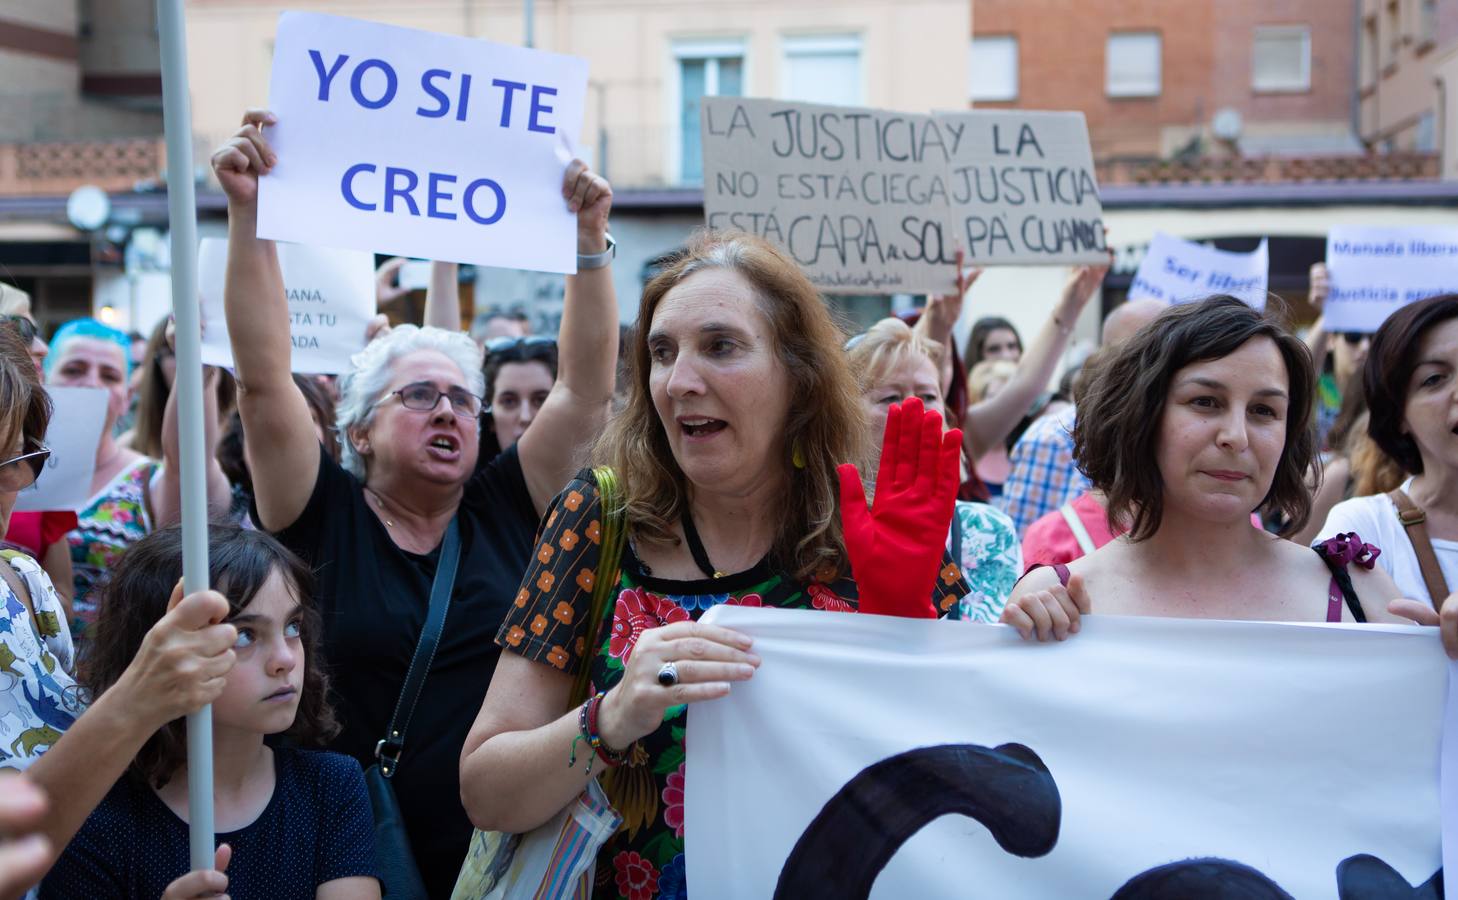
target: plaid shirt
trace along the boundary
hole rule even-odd
[[[1073,441],[1071,433],[1076,411],[1071,407],[1052,416],[1041,416],[1029,426],[1010,452],[1011,472],[1004,485],[1002,494],[994,502],[1014,521],[1020,539],[1031,524],[1043,515],[1073,500],[1090,488],[1089,480],[1077,469],[1073,459]]]

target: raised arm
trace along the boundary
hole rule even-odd
[[[970,406],[963,424],[965,448],[971,458],[977,459],[998,443],[1005,440],[1015,426],[1028,412],[1035,400],[1048,383],[1068,343],[1075,322],[1109,270],[1107,265],[1079,267],[1071,274],[1064,287],[1060,301],[1021,359],[1016,372],[1003,389],[993,397]]]
[[[228,199],[229,243],[225,288],[225,311],[238,381],[239,409],[247,437],[246,454],[254,477],[255,497],[262,527],[276,531],[291,525],[304,510],[318,476],[319,444],[307,403],[291,377],[291,347],[289,317],[282,276],[274,243],[256,238],[258,179],[278,162],[261,129],[277,121],[270,112],[250,109],[244,116],[243,127],[212,156],[212,167]]]
[[[526,482],[538,514],[544,513],[549,502],[585,462],[590,445],[606,422],[615,381],[618,335],[618,311],[610,265],[582,270],[566,278],[564,309],[559,335],[558,378],[540,411],[517,443]],[[574,160],[566,170],[562,192],[570,210],[577,213],[578,255],[589,256],[606,251],[612,192],[607,180],[589,171],[581,160]]]
[[[164,410],[162,433],[164,464],[160,478],[160,489],[153,493],[153,509],[158,529],[178,524],[182,519],[180,442],[177,383],[175,379]],[[207,468],[206,475],[207,504],[209,516],[225,516],[231,504],[231,487],[216,455],[219,432],[218,391],[220,370],[213,367],[204,367],[204,454]]]
[[[460,307],[458,275],[458,264],[450,262],[434,261],[431,265],[430,283],[427,289],[424,316],[424,325],[455,331],[461,331]]]
[[[922,314],[913,327],[916,333],[944,347],[941,364],[941,384],[944,395],[949,395],[954,371],[952,347],[954,327],[960,318],[966,293],[981,274],[982,268],[963,269],[964,255],[960,247],[955,254],[956,275],[951,293],[930,296]]]

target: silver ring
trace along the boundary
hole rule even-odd
[[[672,687],[678,684],[679,680],[679,676],[676,665],[672,660],[664,663],[657,672],[657,680],[660,685],[664,687]]]

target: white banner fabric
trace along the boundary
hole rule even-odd
[[[1382,885],[1422,886],[1440,871],[1439,750],[1449,670],[1435,630],[1395,626],[1323,626],[1093,616],[1065,643],[1027,644],[1010,627],[723,606],[703,620],[751,634],[763,666],[725,699],[690,706],[687,741],[685,829],[688,884],[695,899],[819,896],[856,897],[1138,898],[1210,896],[1329,898],[1375,898],[1401,896]]]

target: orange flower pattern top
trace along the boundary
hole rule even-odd
[[[683,818],[685,706],[669,708],[659,729],[637,742],[624,765],[601,773],[602,786],[624,822],[600,852],[594,896],[630,900],[679,900],[686,897]],[[572,674],[582,665],[590,640],[584,629],[600,554],[601,508],[596,487],[589,472],[583,472],[556,498],[540,528],[532,564],[496,639],[504,649]],[[637,640],[649,629],[674,622],[696,620],[719,603],[849,612],[855,610],[855,584],[849,579],[803,585],[763,561],[750,570],[717,579],[674,581],[651,577],[628,545],[624,547],[620,583],[611,618],[591,639],[590,674],[594,690],[609,690],[620,681]],[[936,585],[936,603],[944,613],[953,612],[969,588],[949,558]]]

